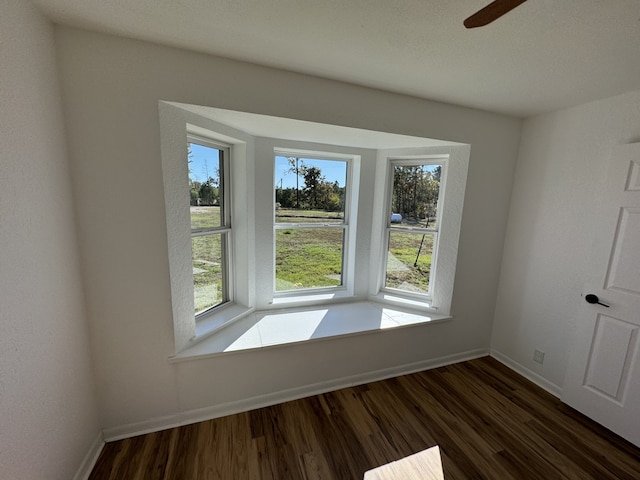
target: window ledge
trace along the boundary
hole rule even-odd
[[[307,291],[302,293],[291,292],[287,292],[287,294],[273,299],[270,308],[276,308],[280,309],[301,307],[335,303],[336,302],[353,300],[353,294],[344,288],[340,288],[322,292],[311,292]]]
[[[301,308],[272,311],[261,311],[250,313],[232,322],[190,347],[170,358],[172,362],[183,361],[242,351],[259,349],[312,341],[316,341],[337,336],[374,333],[385,330],[437,322],[450,319],[450,316],[414,311],[394,306],[386,306],[376,302],[363,302],[343,303],[310,308]]]
[[[438,308],[432,305],[431,300],[428,301],[423,298],[413,298],[387,292],[380,292],[379,294],[370,296],[369,300],[383,304],[398,307],[404,309],[408,309],[422,313],[437,315],[438,311]]]
[[[214,309],[206,316],[197,320],[195,331],[195,336],[192,340],[193,344],[207,337],[221,330],[236,321],[253,313],[255,309],[242,306],[242,305],[231,303]]]

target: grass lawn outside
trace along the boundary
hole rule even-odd
[[[385,286],[418,293],[428,293],[433,249],[433,234],[409,233],[391,231],[389,241],[389,252],[387,263]]]
[[[223,262],[221,250],[222,233],[209,235],[192,237],[192,262],[194,285],[194,314],[199,313],[221,303],[222,297]],[[220,226],[220,207],[216,206],[190,206],[192,228],[208,228]]]
[[[335,286],[341,286],[343,249],[343,229],[339,226],[343,221],[342,212],[330,212],[311,210],[278,209],[274,218],[278,224],[289,223],[293,224],[316,223],[337,224],[334,226],[315,228],[290,228],[276,229],[276,256],[275,260],[276,278],[275,291],[282,291]],[[433,235],[425,234],[421,250],[420,245],[424,234],[392,231],[390,239],[385,281],[387,287],[421,293],[428,293],[433,247]],[[196,313],[218,304],[222,297],[222,276],[221,234],[196,237],[192,238],[192,258],[194,277],[194,300]],[[192,228],[214,227],[220,225],[220,208],[216,206],[191,206],[191,220]]]
[[[323,287],[341,286],[342,280],[343,230],[340,226],[323,228],[292,228],[276,230],[276,257],[275,261],[276,277],[276,291],[281,291]],[[277,224],[288,223],[292,224],[321,223],[343,225],[343,213],[317,210],[276,209],[275,220]]]

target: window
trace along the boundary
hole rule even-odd
[[[227,187],[229,148],[200,137],[188,136],[189,199],[191,236],[191,261],[193,273],[193,286],[194,314],[199,317],[213,308],[229,301],[231,296],[229,279],[230,271],[230,240],[231,230],[229,196]]]
[[[450,316],[470,146],[461,144],[210,108],[160,102],[161,151],[167,231],[167,247],[175,352],[188,352],[207,337],[223,351],[235,331],[273,311],[285,314],[296,308],[326,308],[337,302],[352,302],[358,312],[372,300],[394,308],[407,309],[429,318]],[[323,317],[322,327],[305,325],[321,336],[332,330],[336,317]],[[264,338],[267,345],[274,338],[283,332],[270,332]],[[242,345],[253,345],[251,333],[241,339]],[[363,326],[356,321],[348,327],[356,331]],[[390,320],[393,325],[404,320],[395,317]]]
[[[337,287],[345,286],[345,259],[347,254],[346,239],[348,235],[347,183],[348,161],[321,157],[302,156],[290,153],[275,155],[275,214],[274,218],[275,258],[275,292]]]
[[[384,288],[405,294],[430,297],[435,274],[435,259],[437,255],[439,220],[439,208],[441,193],[440,185],[444,166],[444,159],[392,159],[390,165],[389,179],[390,183],[389,213],[386,219],[386,256],[384,278]]]

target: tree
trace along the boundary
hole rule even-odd
[[[337,193],[331,192],[327,199],[325,208],[327,211],[334,212],[342,210],[342,202],[340,197]]]
[[[412,166],[397,165],[394,169],[394,194],[392,200],[392,207],[395,212],[399,213],[406,219],[416,222],[426,219],[428,224],[431,217],[435,217],[440,186],[441,166],[434,167],[422,165]]]
[[[198,192],[201,203],[205,205],[213,205],[217,198],[217,189],[212,185],[211,178],[206,182],[202,183]]]
[[[305,167],[304,161],[303,163],[300,158],[296,157],[287,157],[287,161],[289,162],[290,168],[285,172],[290,173],[295,173],[296,177],[296,208],[300,209],[300,199],[299,178],[301,174],[301,168]]]
[[[304,165],[300,168],[300,172],[303,176],[305,185],[304,192],[308,207],[313,209],[322,208],[318,203],[318,195],[319,187],[325,182],[325,178],[319,168],[314,166],[308,166]]]
[[[286,188],[284,189],[276,189],[276,202],[279,203],[282,208],[294,208],[296,200],[296,193],[294,188]]]
[[[200,196],[199,193],[201,185],[201,183],[190,179],[189,181],[190,199],[190,205],[195,206],[199,205],[199,200]]]
[[[331,182],[327,181],[320,167],[304,163],[303,159],[295,157],[286,157],[289,167],[285,173],[294,173],[296,177],[296,188],[276,188],[275,195],[276,201],[283,208],[312,209],[331,211],[338,211],[342,209],[344,204],[345,187],[341,187],[338,181]],[[299,179],[303,178],[303,186],[301,189]]]

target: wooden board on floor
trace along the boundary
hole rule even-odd
[[[275,480],[362,480],[366,472],[439,445],[445,480],[478,479],[561,479],[636,480],[640,478],[640,450],[562,403],[556,398],[490,357],[341,390],[196,424],[109,443],[105,447],[91,475],[92,480],[162,480],[166,479]]]

